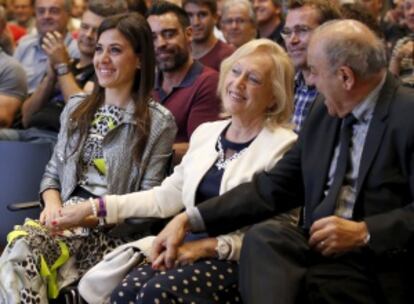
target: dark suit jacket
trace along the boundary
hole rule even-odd
[[[401,86],[391,75],[388,75],[380,94],[367,135],[360,166],[354,215],[354,220],[365,220],[371,235],[370,248],[377,254],[405,251],[414,238],[414,157],[414,91]],[[198,207],[205,222],[207,230],[211,235],[232,231],[240,227],[266,219],[275,214],[301,206],[305,206],[304,217],[309,216],[313,210],[321,201],[335,144],[335,133],[341,119],[329,116],[325,106],[320,103],[314,106],[301,132],[297,143],[271,171],[258,174],[251,183],[243,184],[221,196],[202,203]]]

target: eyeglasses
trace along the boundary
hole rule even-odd
[[[296,26],[292,29],[285,27],[281,30],[281,35],[283,39],[290,39],[293,33],[297,36],[301,38],[302,38],[308,34],[313,30],[310,27],[303,25],[299,26]]]
[[[238,17],[236,18],[228,18],[221,20],[222,24],[228,26],[234,24],[232,23],[236,23],[236,25],[244,25],[250,21],[249,19],[245,19]]]

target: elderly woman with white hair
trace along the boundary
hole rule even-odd
[[[104,197],[107,224],[121,222],[126,218],[132,216],[165,218],[178,214],[183,208],[187,208],[228,191],[243,182],[250,181],[256,172],[270,169],[295,142],[296,136],[289,125],[293,104],[293,78],[294,70],[289,58],[283,49],[275,43],[266,39],[257,39],[244,45],[222,63],[218,92],[222,97],[223,112],[227,119],[203,124],[194,133],[191,138],[189,148],[180,165],[175,168],[174,173],[159,186],[151,190],[123,195],[109,195]],[[234,302],[239,299],[237,288],[238,261],[244,232],[237,231],[230,234],[213,237],[206,235],[190,235],[186,243],[180,247],[175,268],[164,271],[153,269],[151,264],[142,265],[132,270],[112,294],[111,302],[116,303],[161,303],[186,302],[219,303]],[[85,203],[84,208],[63,208],[60,223],[65,226],[74,218],[86,217],[92,213],[90,206]],[[280,220],[295,221],[291,214],[282,216]],[[97,208],[103,203],[96,201]]]

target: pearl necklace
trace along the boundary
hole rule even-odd
[[[228,164],[234,160],[240,157],[245,151],[248,147],[243,148],[243,149],[238,152],[235,153],[230,157],[226,159],[225,157],[225,153],[221,142],[222,139],[221,136],[220,136],[217,143],[218,151],[218,159],[214,166],[216,166],[218,170],[225,170]]]

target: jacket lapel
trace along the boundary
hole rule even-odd
[[[366,138],[363,151],[362,153],[358,178],[356,194],[357,199],[367,174],[379,149],[386,126],[386,118],[388,115],[389,107],[396,88],[396,83],[392,75],[388,74],[385,82],[378,98],[377,104],[372,118]]]
[[[337,118],[329,116],[326,112],[326,108],[325,107],[323,114],[314,131],[312,131],[307,135],[312,134],[306,146],[311,146],[312,148],[306,150],[312,152],[304,157],[312,161],[301,162],[304,163],[309,163],[312,165],[306,169],[312,172],[309,172],[303,176],[308,176],[309,179],[305,181],[308,189],[312,189],[308,198],[310,203],[310,208],[306,208],[305,215],[309,220],[314,209],[321,201],[324,195],[324,191],[328,178],[331,161],[336,144],[336,136],[341,120]]]
[[[200,149],[196,152],[192,154],[192,158],[193,157],[199,161],[194,161],[195,165],[191,168],[192,174],[191,172],[192,178],[188,178],[188,183],[186,187],[187,191],[186,195],[191,201],[193,206],[195,203],[196,195],[196,191],[202,179],[210,168],[215,162],[217,158],[216,146],[218,138],[224,129],[230,122],[227,120],[222,122],[215,130],[210,132],[204,143],[204,149]],[[212,151],[208,153],[205,151]]]

